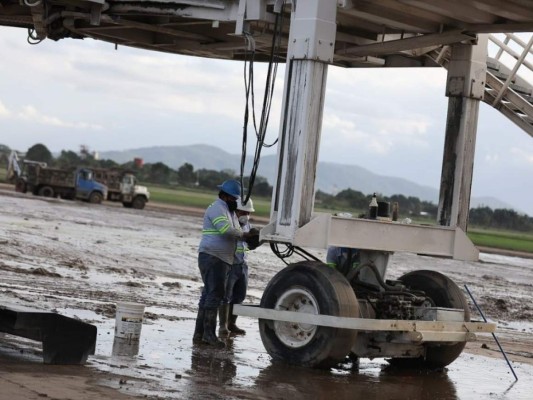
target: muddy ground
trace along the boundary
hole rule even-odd
[[[488,318],[498,323],[498,336],[519,378],[516,383],[491,336],[480,336],[477,342],[469,343],[461,356],[445,370],[434,372],[390,369],[383,359],[362,359],[358,370],[348,362],[328,371],[319,371],[273,364],[260,339],[256,320],[239,317],[240,325],[247,330],[246,336],[229,337],[224,351],[192,346],[191,339],[197,303],[202,283],[197,269],[196,254],[202,220],[190,210],[167,210],[150,207],[141,211],[125,209],[112,204],[96,205],[16,194],[9,190],[0,191],[0,304],[15,304],[55,311],[96,325],[99,331],[96,352],[84,367],[42,365],[41,344],[13,336],[0,334],[0,399],[120,399],[132,397],[171,399],[357,399],[530,399],[533,382],[533,306],[532,301],[533,259],[481,253],[481,262],[464,262],[396,253],[389,264],[388,278],[393,279],[415,269],[433,269],[445,273],[461,286],[467,284]],[[143,303],[147,306],[138,353],[129,348],[130,355],[119,355],[114,344],[115,304],[122,301]],[[267,282],[285,265],[263,245],[250,256],[250,283],[247,302],[257,304]],[[479,314],[472,308],[473,319],[480,319]],[[324,259],[324,251],[313,251],[318,256]]]

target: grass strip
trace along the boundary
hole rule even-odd
[[[173,189],[154,186],[149,186],[150,196],[151,201],[178,206],[202,208],[206,208],[208,206],[217,198],[218,194],[217,190],[211,191],[206,191],[195,189]],[[264,217],[268,217],[270,214],[270,199],[255,197],[253,197],[253,202],[255,210],[254,215]]]
[[[467,234],[468,236],[476,246],[481,246],[509,250],[527,252],[533,253],[533,235],[524,233],[512,232],[471,230]]]

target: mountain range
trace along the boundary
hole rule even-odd
[[[345,189],[351,188],[366,194],[376,192],[386,196],[397,194],[414,197],[437,204],[439,195],[438,189],[428,186],[422,185],[406,179],[395,177],[379,175],[357,165],[349,165],[326,162],[318,162],[316,188],[326,193],[333,194]],[[142,148],[119,151],[106,151],[99,154],[100,159],[110,159],[121,164],[132,160],[137,157],[142,158],[145,163],[152,163],[161,162],[176,170],[185,163],[193,165],[195,170],[200,169],[222,170],[227,169],[236,170],[240,167],[241,154],[231,154],[215,146],[199,144],[186,146],[163,146]],[[275,180],[275,169],[278,158],[274,155],[268,155],[261,158],[257,174],[266,178],[271,185]],[[487,206],[493,209],[505,208],[514,210],[514,207],[502,201],[492,197],[472,197],[470,207]],[[253,161],[248,157],[246,165],[251,166]]]

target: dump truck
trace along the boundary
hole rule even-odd
[[[87,201],[91,203],[98,204],[102,202],[107,196],[108,190],[107,186],[94,180],[92,170],[88,168],[64,168],[66,169],[48,167],[46,163],[28,160],[23,160],[20,172],[15,181],[15,187],[16,191],[24,193],[29,192],[35,195],[46,197],[60,197],[64,199],[77,199]]]
[[[137,180],[133,172],[119,169],[103,169],[93,168],[94,178],[97,182],[105,184],[108,188],[107,200],[116,202],[118,201],[122,202],[123,206],[127,208],[143,209],[150,198],[150,194],[146,186],[137,185]]]

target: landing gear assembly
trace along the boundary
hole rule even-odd
[[[461,353],[466,342],[475,339],[473,332],[491,332],[495,325],[470,322],[470,311],[464,295],[453,281],[439,272],[426,270],[414,271],[403,276],[397,281],[385,281],[383,276],[362,280],[357,271],[350,271],[346,276],[323,263],[314,261],[304,261],[290,265],[277,273],[267,286],[261,300],[260,307],[240,306],[235,310],[238,315],[259,316],[259,328],[262,341],[267,351],[275,361],[282,361],[295,365],[320,368],[329,368],[344,360],[348,354],[351,358],[364,357],[385,357],[391,364],[402,367],[440,368],[452,363]],[[367,268],[376,274],[380,268],[366,264],[359,266],[360,271]]]

